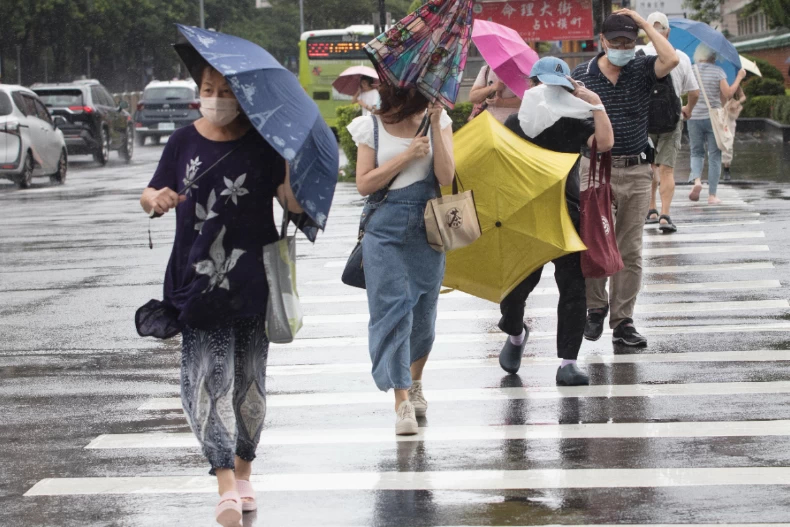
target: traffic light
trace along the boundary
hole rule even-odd
[[[584,52],[597,52],[598,48],[597,46],[597,42],[594,40],[587,40],[581,42],[581,50]]]

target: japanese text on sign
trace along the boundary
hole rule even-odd
[[[477,2],[474,7],[474,17],[502,24],[516,30],[527,41],[576,40],[593,39],[592,0],[514,0],[507,1]]]

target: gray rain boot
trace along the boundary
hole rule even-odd
[[[529,331],[525,324],[524,326],[525,336],[524,340],[520,346],[514,345],[509,338],[507,340],[499,355],[499,362],[502,369],[510,374],[514,374],[517,373],[520,367],[522,358],[529,336]]]

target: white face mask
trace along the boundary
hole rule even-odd
[[[201,113],[208,121],[217,126],[221,127],[230,124],[239,114],[238,102],[234,98],[211,97],[201,97]]]

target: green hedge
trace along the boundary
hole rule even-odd
[[[344,106],[338,107],[336,111],[337,119],[336,123],[339,142],[340,146],[348,159],[348,165],[341,167],[340,179],[353,179],[355,174],[357,155],[357,148],[351,136],[346,127],[350,124],[353,119],[362,115],[362,110],[358,104]]]
[[[784,83],[784,77],[781,71],[766,60],[748,55],[742,55],[746,58],[755,62],[759,68],[763,76],[762,78],[775,80]]]
[[[748,99],[744,104],[744,109],[740,117],[751,118],[765,118],[774,120],[782,124],[786,124],[790,125],[790,97],[786,96],[759,96]]]
[[[348,159],[348,165],[345,167],[341,167],[340,179],[347,180],[353,180],[355,173],[357,157],[357,148],[346,127],[355,118],[361,115],[361,108],[357,105],[340,106],[336,111],[337,117],[337,130],[340,146]],[[453,110],[448,110],[448,114],[453,121],[453,132],[455,132],[465,125],[473,107],[471,103],[465,102],[463,103],[458,103]]]
[[[767,96],[778,95],[784,95],[785,93],[784,81],[780,82],[776,80],[768,78],[763,78],[755,77],[744,84],[743,89],[747,97]]]

